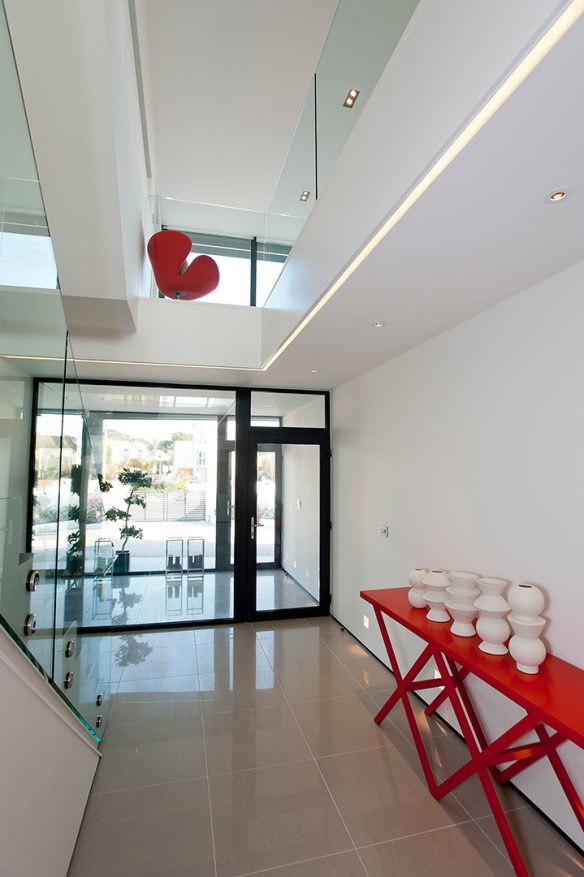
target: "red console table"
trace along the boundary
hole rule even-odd
[[[495,783],[503,784],[542,758],[547,756],[583,830],[584,826],[584,806],[556,749],[566,739],[584,749],[584,671],[549,654],[536,676],[530,676],[518,671],[511,656],[492,656],[479,651],[479,637],[465,638],[452,636],[446,623],[428,622],[424,610],[412,608],[407,598],[408,588],[361,591],[361,597],[373,606],[397,685],[395,690],[374,719],[379,725],[401,698],[430,793],[438,800],[475,773],[481,782],[516,873],[520,877],[529,877],[495,789]],[[425,710],[429,716],[444,700],[451,703],[470,753],[470,760],[441,783],[437,784],[407,693],[436,687],[443,689]],[[527,714],[495,740],[488,741],[464,684],[465,678],[471,675],[478,677],[524,709]],[[386,625],[385,615],[423,639],[427,646],[405,675],[401,673]],[[415,681],[431,658],[435,662],[440,677]],[[535,731],[539,742],[512,745],[530,731]],[[509,765],[502,770],[496,769],[499,764]]]

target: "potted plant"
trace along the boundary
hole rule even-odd
[[[64,601],[64,620],[67,625],[73,622],[81,622],[83,603],[83,578],[85,566],[85,521],[82,515],[79,502],[82,489],[82,466],[74,463],[71,467],[70,480],[70,489],[71,497],[76,496],[79,503],[69,505],[66,517],[77,525],[77,529],[67,535],[66,566],[67,584]]]
[[[116,559],[114,565],[114,573],[120,575],[128,574],[130,563],[130,555],[126,547],[129,539],[143,539],[143,529],[130,524],[131,514],[130,510],[134,506],[145,508],[146,503],[140,492],[152,486],[152,477],[142,470],[123,468],[118,477],[119,483],[130,488],[129,492],[125,499],[126,506],[122,509],[113,507],[106,511],[105,518],[111,521],[121,521],[120,536],[122,543],[120,550],[116,552]]]

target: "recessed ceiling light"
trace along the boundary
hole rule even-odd
[[[313,369],[310,371],[314,374],[318,373],[318,369]]]
[[[349,108],[353,107],[354,104],[360,92],[356,89],[350,89],[346,96],[342,106]]]
[[[301,192],[300,201],[306,202],[310,196],[310,192],[305,190]]]
[[[385,323],[381,321],[378,321],[371,324],[373,328],[381,328],[385,326]]]
[[[551,202],[555,202],[563,200],[567,196],[567,192],[564,190],[558,190],[551,193],[548,197]]]

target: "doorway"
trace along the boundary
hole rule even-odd
[[[317,441],[298,440],[292,437],[285,441],[270,441],[254,438],[250,444],[250,478],[256,489],[249,519],[249,598],[248,615],[253,618],[321,612],[324,606],[328,612],[328,588],[323,588],[323,554],[328,548],[328,520],[322,521],[321,508],[321,468],[328,469],[328,451]]]

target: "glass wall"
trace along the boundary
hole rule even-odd
[[[118,626],[200,621],[234,617],[233,597],[235,510],[235,391],[85,384],[82,389],[88,422],[65,411],[65,454],[71,454],[88,442],[95,451],[96,472],[82,472],[88,484],[79,486],[83,493],[72,493],[68,507],[74,511],[80,506],[83,526],[83,572],[79,602],[79,624],[83,632],[110,624]],[[71,533],[65,540],[64,525],[75,535],[77,521],[69,521],[61,527],[60,566],[71,576],[71,559],[77,568],[82,559],[71,555]],[[103,582],[100,572],[111,561],[110,576]],[[91,486],[101,483],[101,495]]]
[[[79,584],[83,575],[87,518],[81,511],[92,488],[96,521],[102,514],[100,491],[79,475],[92,469],[90,442],[84,442],[84,414],[74,369],[51,244],[2,3],[0,1],[0,103],[4,132],[0,142],[0,393],[0,616],[1,636],[9,634],[47,680],[52,683],[81,721],[100,739],[107,720],[110,679],[110,656],[106,646],[98,657],[95,642],[86,641],[79,631]]]
[[[53,289],[57,288],[57,272],[25,114],[3,5],[0,1],[0,106],[2,122],[2,135],[0,139],[0,286]]]

